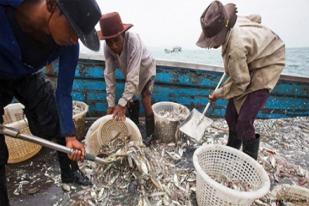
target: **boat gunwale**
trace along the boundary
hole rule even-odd
[[[224,70],[222,66],[204,64],[192,63],[177,61],[164,60],[160,59],[156,59],[156,64],[159,66],[175,67],[180,68],[196,70],[207,71],[219,72],[223,72]],[[300,76],[293,74],[287,74],[283,73],[280,77],[280,80],[290,81],[294,82],[309,83],[309,77]],[[84,60],[105,61],[104,55],[100,54],[92,54],[80,53],[79,59]]]

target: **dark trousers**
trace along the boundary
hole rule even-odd
[[[42,74],[38,74],[14,80],[8,80],[0,79],[0,122],[3,122],[2,116],[4,112],[3,109],[6,105],[10,103],[14,97],[26,107],[24,111],[28,120],[30,130],[33,135],[48,139],[56,138],[59,144],[65,145],[65,139],[60,137],[60,128],[54,92],[50,82],[46,80]],[[0,134],[0,205],[5,206],[9,205],[8,201],[6,184],[5,165],[7,164],[8,156],[8,151],[4,136]],[[68,174],[71,170],[70,161],[66,154],[58,152],[58,158],[61,170],[61,174]]]
[[[233,99],[230,99],[226,111],[225,118],[229,127],[229,132],[235,134],[241,141],[251,140],[255,139],[255,129],[253,124],[259,111],[264,105],[270,95],[268,89],[263,89],[248,94],[246,99],[241,108],[239,114],[238,114],[236,109],[234,105]]]

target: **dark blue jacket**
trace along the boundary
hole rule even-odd
[[[36,73],[46,65],[59,58],[59,68],[57,85],[56,96],[57,107],[60,121],[61,135],[64,137],[75,134],[75,128],[72,119],[72,98],[71,94],[75,71],[77,65],[79,54],[79,44],[73,46],[61,47],[51,54],[50,55],[46,62],[42,62],[42,65],[37,68],[31,68],[23,64],[21,57],[21,52],[12,30],[8,19],[4,10],[4,6],[18,7],[24,0],[0,0],[0,79],[13,79],[22,77]]]

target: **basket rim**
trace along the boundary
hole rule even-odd
[[[232,196],[239,199],[255,199],[260,198],[267,194],[269,192],[270,186],[270,180],[268,175],[262,166],[256,161],[246,154],[241,151],[231,147],[223,145],[217,144],[203,144],[202,146],[197,149],[196,150],[193,155],[193,162],[196,172],[204,179],[210,182],[215,189],[227,195]],[[198,159],[198,155],[203,152],[211,150],[215,150],[213,149],[226,150],[235,153],[240,156],[243,156],[249,163],[253,165],[261,171],[261,177],[264,182],[264,183],[261,188],[258,189],[254,191],[242,191],[234,190],[223,185],[219,183],[213,179],[203,171],[199,163]]]
[[[181,104],[176,102],[166,101],[161,101],[159,102],[158,102],[152,105],[152,109],[155,116],[157,116],[161,118],[163,118],[162,115],[158,114],[155,110],[155,107],[159,106],[163,104],[169,104],[175,106],[180,106],[184,108],[186,109],[184,110],[186,110],[188,114],[187,114],[185,119],[187,119],[189,117],[190,113],[190,112],[189,108],[184,105]],[[167,118],[170,122],[179,122],[179,120],[175,120]]]
[[[18,102],[13,102],[15,103],[11,103],[5,106],[4,109],[8,109],[8,108],[16,106],[20,108],[20,109],[24,109],[25,107],[22,103]]]
[[[94,122],[92,124],[89,128],[85,136],[86,149],[86,151],[88,147],[87,146],[88,142],[90,139],[93,132],[94,132],[101,127],[101,123],[104,122],[104,123],[108,121],[113,119],[113,115],[106,115],[99,118]],[[142,144],[143,143],[142,138],[141,132],[140,131],[136,124],[130,119],[127,117],[126,116],[125,123],[130,125],[138,134],[136,141],[137,142]],[[91,153],[93,152],[91,151],[87,151]]]
[[[136,125],[131,119],[126,117],[126,120],[125,118],[124,124],[127,124],[131,126],[138,134],[137,141],[140,143],[142,143],[142,136],[139,129]],[[106,123],[111,120],[113,120],[113,115],[105,115],[104,117],[100,118],[98,129],[101,129],[105,123]],[[102,124],[100,123],[104,122],[104,124]]]

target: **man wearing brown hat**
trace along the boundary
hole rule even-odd
[[[62,182],[83,185],[91,185],[90,180],[80,171],[76,161],[84,159],[85,149],[83,144],[76,139],[74,124],[72,118],[72,100],[71,93],[75,71],[79,55],[79,39],[89,48],[93,50],[99,50],[99,40],[94,28],[101,16],[100,10],[95,0],[0,0],[0,121],[2,125],[3,108],[15,98],[25,105],[25,112],[29,125],[32,134],[50,139],[55,137],[59,143],[75,150],[68,156],[64,153],[58,152],[58,157],[61,173]],[[8,150],[3,134],[0,134],[0,205],[5,206],[9,205],[6,183],[6,173],[5,168],[8,158]],[[44,66],[54,61],[59,59],[59,72],[56,93],[41,71]]]
[[[238,149],[242,146],[244,152],[257,160],[260,139],[260,135],[255,133],[255,129],[253,124],[257,114],[264,105],[272,90],[275,86],[285,65],[285,46],[282,40],[273,32],[268,28],[260,24],[262,19],[257,16],[241,17],[236,16],[237,10],[235,4],[228,4],[224,6],[218,1],[213,1],[203,13],[200,20],[203,31],[197,43],[198,46],[204,48],[217,48],[222,46],[222,55],[224,62],[224,67],[228,78],[220,88],[212,93],[209,98],[214,101],[219,98],[224,98],[229,100],[225,116],[229,129],[229,136],[227,145]]]
[[[129,116],[138,126],[139,108],[139,100],[132,100],[136,96],[141,96],[145,112],[146,126],[146,136],[142,139],[146,145],[149,145],[153,139],[154,127],[154,116],[152,108],[151,97],[154,84],[154,80],[156,73],[156,64],[150,53],[141,40],[140,36],[135,33],[126,31],[134,25],[130,24],[123,24],[119,15],[117,12],[111,12],[103,15],[100,20],[101,32],[99,32],[100,39],[106,41],[104,48],[104,53],[106,64],[104,74],[105,78],[108,107],[107,114],[112,114],[116,120],[124,120],[125,116],[125,108],[128,109]],[[117,106],[115,103],[115,90],[116,86],[115,73],[116,68],[120,68],[125,78],[125,87],[122,96],[119,100]]]

